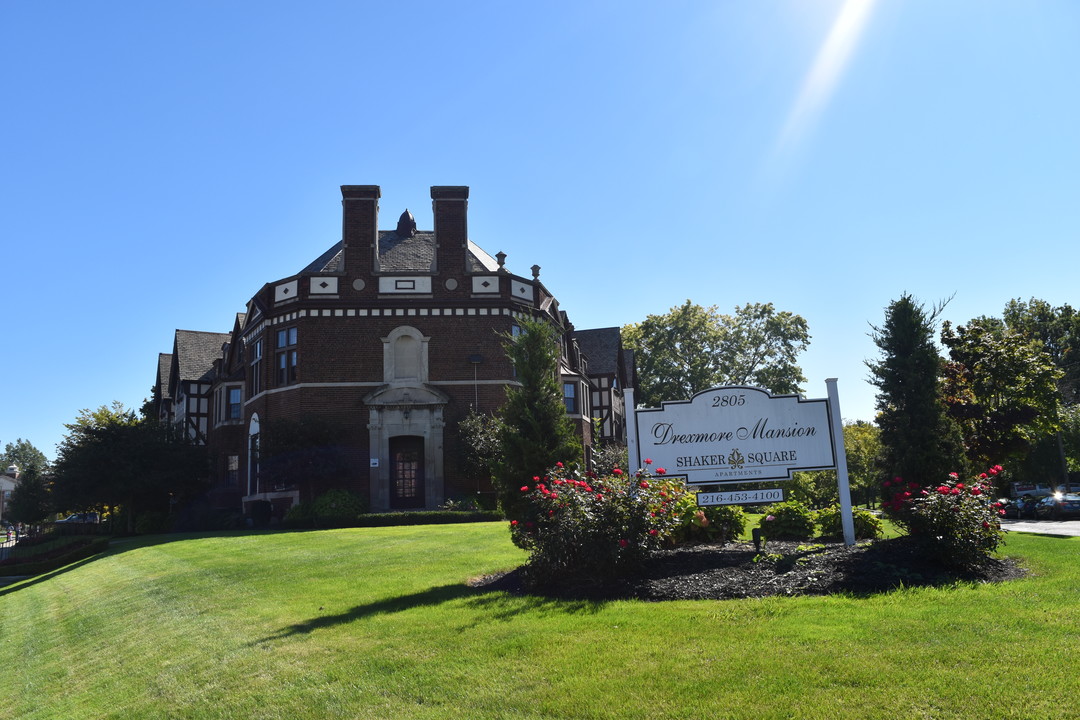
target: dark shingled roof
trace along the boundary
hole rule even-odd
[[[160,396],[159,400],[171,400],[170,388],[171,378],[171,374],[172,354],[166,353],[159,353],[157,376],[157,385]]]
[[[614,375],[618,373],[618,366],[620,343],[620,329],[616,327],[574,331],[573,336],[576,340],[581,351],[588,359],[588,371],[590,375]]]
[[[231,335],[227,333],[177,330],[175,335],[174,352],[177,356],[178,381],[195,381],[209,379],[213,369],[213,361],[221,357],[223,344],[229,342]]]
[[[380,267],[383,272],[405,272],[426,273],[430,272],[435,253],[435,233],[431,231],[418,231],[411,236],[401,236],[395,231],[379,231],[379,253]],[[313,262],[303,269],[302,273],[330,273],[342,271],[342,242],[339,241],[320,256]],[[467,260],[469,272],[493,272],[498,269],[497,263],[490,255],[470,241]]]

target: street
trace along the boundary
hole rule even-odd
[[[1080,520],[1022,520],[1001,518],[1001,523],[1003,528],[1011,531],[1064,536],[1080,536]]]

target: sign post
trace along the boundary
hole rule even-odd
[[[828,378],[826,382],[830,409],[836,447],[835,451],[837,462],[836,466],[843,533],[846,545],[855,545],[855,538],[853,517],[850,494],[848,473],[841,415],[840,413],[836,378]]]

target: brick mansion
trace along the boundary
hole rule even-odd
[[[473,409],[484,414],[498,411],[516,377],[503,345],[504,337],[514,335],[522,318],[540,318],[554,327],[561,343],[560,376],[564,403],[587,451],[602,441],[626,441],[622,390],[633,380],[632,360],[622,348],[617,327],[578,331],[540,279],[540,268],[534,264],[526,276],[511,271],[502,252],[490,255],[470,239],[468,231],[468,186],[432,186],[433,230],[419,230],[414,216],[406,209],[390,230],[379,230],[379,186],[342,185],[342,236],[333,246],[313,248],[311,264],[257,289],[242,312],[225,315],[232,324],[230,332],[175,330],[172,352],[159,355],[155,388],[159,419],[182,429],[190,441],[207,446],[210,459],[210,500],[213,507],[249,511],[254,502],[268,502],[278,518],[310,492],[299,480],[266,479],[260,471],[260,429],[276,421],[314,418],[331,425],[347,470],[340,484],[363,497],[371,511],[437,507],[448,499],[492,490],[486,479],[473,478],[463,467],[458,424]]]

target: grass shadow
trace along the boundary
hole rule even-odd
[[[494,586],[474,586],[467,583],[456,583],[428,588],[423,591],[384,599],[356,606],[345,612],[314,617],[307,620],[289,625],[272,634],[252,642],[248,646],[255,646],[300,635],[307,635],[319,630],[348,624],[358,620],[384,614],[398,613],[420,608],[431,607],[470,597],[469,607],[488,613],[483,619],[477,619],[477,623],[490,620],[508,620],[519,615],[541,612],[577,613],[598,611],[606,604],[602,601],[586,600],[563,600],[530,595],[511,595]]]
[[[31,576],[10,576],[0,577],[0,597],[28,588],[86,565],[111,553],[105,551],[77,561],[51,571]]]

